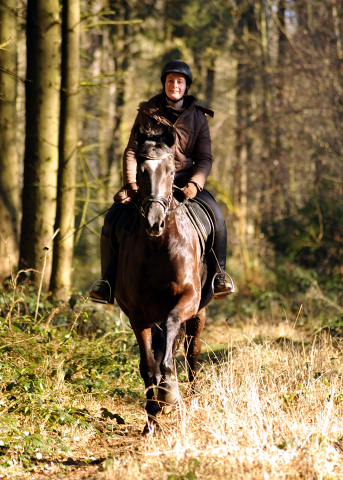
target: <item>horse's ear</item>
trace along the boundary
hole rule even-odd
[[[158,125],[154,130],[148,129],[148,130],[140,124],[137,124],[134,128],[134,139],[138,146],[140,146],[144,144],[146,140],[151,140],[159,142],[164,144],[170,147],[175,143],[175,137],[174,128],[170,126]]]
[[[148,133],[141,124],[137,124],[134,129],[134,139],[138,146],[140,146],[146,141],[148,137]]]
[[[161,141],[167,145],[168,147],[172,147],[175,141],[175,132],[173,127],[171,127],[167,126],[164,130],[161,136]]]

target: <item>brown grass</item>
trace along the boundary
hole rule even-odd
[[[130,478],[153,479],[209,478],[226,479],[298,479],[343,478],[342,447],[342,371],[341,348],[339,344],[334,345],[330,337],[324,336],[297,343],[284,339],[276,341],[260,339],[260,343],[256,343],[248,335],[244,344],[231,344],[219,364],[213,363],[203,368],[198,385],[198,395],[190,399],[183,397],[178,410],[170,419],[162,419],[160,433],[155,437],[141,442],[136,454],[116,458],[108,466],[108,471],[103,478],[125,478]]]
[[[64,471],[54,458],[51,463],[40,465],[29,475],[14,466],[10,474],[22,478],[73,478],[142,480],[223,479],[265,480],[270,479],[324,479],[343,478],[343,379],[342,343],[325,334],[302,337],[288,323],[272,327],[252,323],[241,329],[230,329],[225,326],[213,327],[205,337],[209,343],[221,344],[224,349],[202,357],[196,396],[188,398],[186,383],[180,382],[181,399],[178,407],[170,416],[160,416],[160,429],[154,437],[141,437],[140,432],[144,424],[144,413],[141,399],[130,405],[106,396],[102,399],[86,394],[73,402],[99,416],[103,406],[121,415],[127,424],[117,427],[116,435],[109,437],[90,431],[88,435],[74,427],[66,427],[63,434],[70,448],[67,456],[73,460],[94,462],[94,466],[77,468],[65,462]],[[184,371],[178,375],[182,379],[186,376]],[[0,472],[8,476],[9,469]],[[60,462],[66,459],[61,452]]]

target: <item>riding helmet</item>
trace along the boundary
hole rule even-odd
[[[180,73],[184,75],[186,79],[186,83],[189,88],[192,83],[193,79],[193,75],[191,70],[189,66],[184,62],[180,60],[174,60],[167,63],[162,70],[161,75],[161,80],[163,85],[165,84],[165,80],[167,75],[170,73]]]

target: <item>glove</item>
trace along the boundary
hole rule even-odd
[[[137,198],[139,188],[137,184],[135,183],[130,183],[127,187],[127,193],[128,197],[134,200]]]
[[[113,199],[122,203],[126,203],[136,198],[139,187],[136,183],[132,183],[134,184],[128,184],[124,186],[114,195]]]
[[[184,196],[186,199],[190,199],[194,198],[197,194],[198,193],[198,189],[196,185],[195,184],[190,182],[183,188],[182,189]]]

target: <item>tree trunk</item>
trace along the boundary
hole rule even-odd
[[[79,57],[80,17],[80,0],[63,0],[62,25],[62,67],[61,90],[61,108],[59,142],[59,161],[56,216],[55,229],[58,233],[54,240],[53,262],[50,288],[55,298],[62,300],[72,285],[72,263],[74,243],[75,205],[76,166],[77,158],[78,122]]]
[[[22,197],[23,213],[22,220],[20,258],[19,262],[20,268],[33,268],[36,272],[34,276],[37,283],[42,278],[43,286],[47,288],[51,270],[51,256],[42,249],[50,248],[56,211],[56,194],[58,161],[59,95],[60,76],[59,69],[60,64],[59,45],[60,34],[59,21],[59,0],[28,0],[27,11],[27,29],[26,33],[27,47],[26,104],[26,130],[24,168],[24,184]]]
[[[1,52],[1,65],[4,70],[0,70],[0,183],[0,281],[10,274],[13,263],[17,266],[19,250],[18,219],[19,205],[18,170],[18,158],[16,142],[16,85],[15,76],[17,69],[16,49],[17,29],[17,20],[15,12],[17,0],[3,0],[0,6],[0,45],[5,44]]]
[[[122,173],[118,179],[118,173],[121,169],[122,149],[123,149],[122,140],[122,127],[125,104],[126,83],[126,79],[125,75],[129,68],[130,64],[130,43],[128,40],[132,34],[130,25],[124,23],[111,27],[111,37],[114,49],[114,58],[115,70],[120,76],[116,82],[115,105],[115,113],[112,143],[108,151],[109,165],[109,173],[113,180],[120,183],[122,182]],[[110,2],[110,8],[116,11],[116,20],[122,20],[125,22],[130,20],[132,16],[132,4],[129,2],[120,2],[120,5],[112,0]]]
[[[238,59],[236,85],[237,90],[236,99],[237,130],[236,141],[236,146],[238,166],[236,171],[235,188],[238,193],[239,235],[242,254],[242,259],[244,263],[246,281],[251,281],[251,256],[249,252],[250,248],[248,244],[248,232],[249,216],[248,205],[249,183],[249,161],[251,154],[253,140],[252,127],[253,108],[251,98],[256,87],[255,82],[254,68],[256,52],[255,45],[256,43],[255,39],[258,31],[256,23],[256,17],[253,3],[249,3],[249,7],[242,15],[238,25],[237,36],[237,40],[241,45],[237,53]]]
[[[215,80],[215,56],[211,56],[208,63],[207,67],[206,78],[206,83],[205,94],[206,106],[211,109],[213,99]]]

